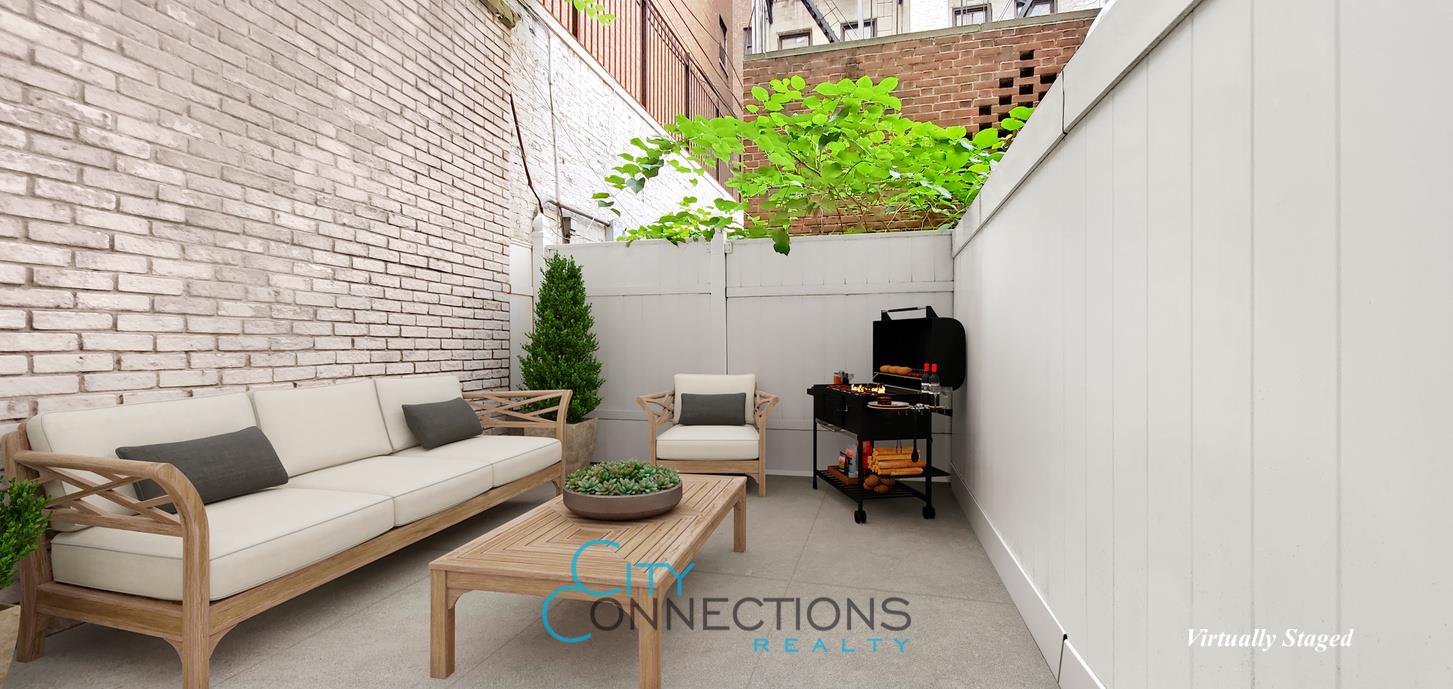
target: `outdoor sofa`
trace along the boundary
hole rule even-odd
[[[208,686],[209,658],[219,640],[242,621],[546,482],[562,485],[560,439],[571,391],[461,392],[460,382],[449,374],[423,377],[365,379],[318,387],[266,390],[37,415],[3,439],[8,475],[45,481],[53,509],[47,543],[22,563],[22,620],[16,658],[26,662],[42,655],[45,629],[51,616],[89,622],[164,638],[180,652],[183,689],[203,689]],[[116,459],[117,447],[182,441],[228,433],[255,426],[266,435],[287,473],[287,484],[205,505],[194,486],[173,464]],[[429,449],[418,446],[401,406],[463,398],[474,408],[483,431],[505,428],[549,428],[556,437],[486,434]],[[134,483],[153,480],[165,494],[141,500]]]

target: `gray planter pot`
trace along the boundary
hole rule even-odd
[[[581,422],[572,424],[567,423],[562,444],[563,475],[568,475],[575,470],[587,465],[593,460],[597,439],[598,421],[594,418],[589,418]],[[555,437],[554,429],[532,429],[524,429],[524,435],[543,437]]]
[[[564,505],[578,516],[590,519],[616,521],[642,519],[668,512],[678,504],[682,495],[682,485],[678,485],[670,489],[647,494],[628,496],[600,496],[581,493],[566,489],[563,495]]]
[[[4,686],[6,677],[9,671],[18,636],[18,631],[20,619],[20,606],[0,609],[0,687]]]

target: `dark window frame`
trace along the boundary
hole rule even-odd
[[[797,31],[780,33],[778,35],[778,50],[794,49],[785,47],[784,44],[787,40],[801,38],[806,38],[806,45],[797,47],[812,47],[812,33],[810,29]]]
[[[1025,17],[1050,15],[1058,12],[1057,0],[1016,0],[1016,16],[1021,18]],[[1035,7],[1048,4],[1048,11],[1043,15],[1029,14]]]
[[[857,30],[860,22],[855,20],[842,22],[839,28],[844,41],[857,40],[864,40],[878,37],[878,25],[876,17],[862,19],[871,30],[871,35],[864,37],[848,39],[848,31]]]
[[[971,26],[986,23],[992,21],[992,6],[987,3],[982,3],[951,8],[951,25],[956,27],[961,26]],[[967,16],[974,12],[982,12],[983,19],[979,21],[969,21],[960,23],[959,18],[962,16]]]

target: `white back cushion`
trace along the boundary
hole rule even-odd
[[[679,422],[681,411],[682,393],[701,394],[728,394],[740,392],[746,393],[745,418],[750,425],[755,423],[753,415],[756,378],[755,374],[675,374],[674,379],[674,421]]]
[[[374,383],[371,379],[309,388],[261,390],[250,392],[259,426],[273,445],[290,477],[296,475],[369,457],[388,454],[392,451],[381,414]]]
[[[26,425],[29,444],[37,451],[108,458],[115,458],[118,447],[181,441],[228,433],[258,425],[248,395],[239,393],[91,409],[45,413],[30,419]],[[103,498],[89,497],[85,501],[103,510],[114,513],[128,513],[125,509]],[[107,480],[88,472],[76,472],[83,478],[103,483]],[[133,486],[124,486],[117,491],[134,498]],[[59,496],[60,486],[46,487],[52,496]],[[66,492],[74,492],[77,488],[66,484]]]
[[[375,379],[379,403],[391,446],[395,452],[418,445],[418,441],[409,428],[402,409],[403,405],[421,404],[445,401],[462,397],[462,389],[458,379],[450,374],[416,377],[392,377]]]

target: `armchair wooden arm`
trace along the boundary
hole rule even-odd
[[[765,435],[767,419],[771,411],[780,402],[780,396],[760,391],[756,391],[754,402],[754,414],[757,427],[762,438],[765,439]]]
[[[474,407],[483,428],[537,428],[554,429],[556,438],[564,442],[564,433],[573,390],[522,390],[518,391],[477,391],[464,393],[462,397]],[[558,403],[548,406],[538,406],[553,399],[557,399]],[[553,412],[554,418],[547,418]]]
[[[648,447],[649,459],[652,463],[656,463],[656,439],[662,426],[674,419],[674,409],[675,393],[671,390],[638,396],[637,403],[645,413],[648,426]]]

